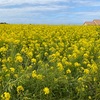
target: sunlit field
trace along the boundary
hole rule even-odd
[[[98,26],[76,26],[54,25],[14,25],[6,24],[8,25],[3,24],[5,25],[0,25],[0,100],[100,100],[100,27]]]

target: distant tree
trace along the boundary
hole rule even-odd
[[[8,24],[5,22],[0,22],[0,24]]]

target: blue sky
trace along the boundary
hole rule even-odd
[[[0,0],[0,22],[15,23],[23,23],[43,24],[82,24],[86,21],[91,21],[95,19],[100,19],[100,0]]]

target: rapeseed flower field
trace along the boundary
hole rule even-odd
[[[77,26],[55,25],[12,25],[9,24],[5,25],[0,25],[0,100],[100,100],[100,26]]]

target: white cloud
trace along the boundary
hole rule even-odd
[[[25,12],[23,13],[31,11],[37,12],[36,11],[38,12],[43,11],[54,11],[66,9],[66,10],[71,7],[67,6],[68,5],[57,5],[56,3],[61,1],[62,2],[67,2],[70,0],[7,0],[9,1],[5,0],[0,0],[0,6],[1,4],[0,13],[5,13],[9,12],[9,14],[12,13],[19,12],[23,12],[21,13]],[[19,5],[20,3],[20,5],[24,3],[26,3],[33,4],[33,7],[32,5],[30,6],[22,6],[21,8],[16,6],[17,5]],[[12,8],[8,7],[6,9],[6,6],[11,6],[11,5],[15,5],[15,8],[14,6]],[[47,5],[42,5],[42,6],[38,4],[45,4]],[[36,6],[34,6],[35,3],[36,4],[38,5]],[[4,6],[3,8],[1,7]]]
[[[61,2],[69,2],[71,0],[0,0],[0,5],[14,5],[26,3],[37,4],[47,4]]]
[[[0,0],[0,5],[5,6],[2,8],[1,6],[0,11],[1,16],[0,14],[0,20],[5,21],[10,23],[11,22],[18,23],[16,22],[21,23],[26,22],[26,20],[30,22],[34,20],[32,19],[36,19],[38,16],[38,18],[42,18],[44,16],[45,18],[45,15],[43,15],[43,12],[48,11],[48,13],[52,11],[61,11],[65,9],[67,9],[70,7],[66,5],[67,6],[63,5],[59,5],[55,4],[61,1],[62,2],[66,2],[69,0],[7,0],[9,1],[5,0]],[[27,6],[23,7],[19,8],[21,7],[15,7],[11,8],[7,7],[6,9],[6,6],[19,5],[23,4],[24,3],[33,4],[33,6]],[[44,4],[46,5],[42,5],[42,6],[38,4]],[[37,6],[34,6],[34,4],[37,4]],[[43,18],[43,19],[47,20],[44,18]]]
[[[0,14],[0,19],[3,18],[1,19],[6,18],[4,19],[8,18],[12,18],[11,19],[15,17],[16,18],[21,18],[25,17],[23,18],[27,17],[28,19],[28,16],[30,20],[30,17],[35,16],[33,17],[38,16],[43,16],[43,12],[48,11],[48,12],[55,11],[59,11],[64,9],[68,9],[70,7],[58,5],[52,5],[50,6],[36,6],[32,7],[18,8],[12,8],[14,9],[6,8],[8,9],[2,8],[4,9],[0,8],[0,12],[1,16]]]
[[[76,0],[72,1],[72,2],[80,6],[100,6],[100,1],[92,0]]]
[[[82,12],[74,12],[74,14],[79,15],[86,16],[90,16],[88,17],[92,16],[96,16],[94,17],[99,16],[100,16],[100,11],[95,11],[87,12],[89,11],[86,11]]]
[[[3,12],[10,12],[11,11],[12,12],[19,11],[17,12],[22,11],[22,12],[25,11],[23,12],[32,11],[53,11],[65,9],[71,8],[67,6],[55,5],[45,6],[47,5],[44,6],[36,6],[30,7],[20,8],[16,8],[10,9],[12,8],[6,8],[8,9],[4,8],[2,9],[1,7],[0,10],[1,13],[3,9]]]

